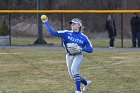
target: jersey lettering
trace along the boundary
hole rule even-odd
[[[68,39],[74,42],[80,43],[83,44],[83,41],[79,39],[75,38],[71,36],[68,36]]]

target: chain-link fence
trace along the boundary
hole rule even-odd
[[[66,29],[70,29],[69,23],[68,22],[73,18],[77,17],[81,19],[82,20],[85,27],[84,32],[89,38],[94,39],[93,42],[95,42],[94,40],[98,41],[99,42],[105,40],[105,45],[103,46],[108,46],[108,41],[109,41],[108,37],[108,33],[105,27],[105,24],[108,13],[79,13],[81,14],[75,13],[48,13],[50,14],[44,13],[23,13],[20,12],[16,13],[5,13],[7,14],[1,13],[0,16],[0,25],[2,26],[3,21],[6,21],[7,26],[8,24],[9,33],[10,37],[8,37],[10,41],[10,45],[33,45],[40,44],[57,45],[61,46],[62,45],[62,41],[61,39],[50,35],[44,25],[43,26],[40,19],[40,15],[42,14],[46,14],[49,18],[49,22],[53,28],[57,31],[58,30]],[[63,4],[58,6],[58,7],[54,5],[51,0],[5,0],[1,0],[1,4],[0,9],[15,10],[13,9],[22,10],[20,9],[29,10],[44,9],[46,10],[53,9],[52,6],[54,6],[61,10],[61,9],[65,9],[65,7],[62,2],[61,4]],[[116,39],[118,40],[118,47],[130,47],[131,45],[131,31],[130,20],[132,16],[132,14],[128,13],[122,14],[124,13],[114,13],[116,14],[112,14],[116,23],[117,35]],[[102,44],[98,45],[94,45],[99,47],[103,45]],[[5,5],[6,3],[8,6],[7,8]]]

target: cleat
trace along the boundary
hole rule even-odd
[[[88,88],[89,84],[90,86],[92,82],[93,81],[87,80],[87,85],[84,85],[83,89],[84,93]]]
[[[83,92],[77,91],[74,92],[77,93],[81,93]]]

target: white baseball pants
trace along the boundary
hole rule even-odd
[[[73,79],[73,76],[77,74],[79,74],[78,71],[80,67],[81,63],[82,64],[84,56],[83,53],[78,55],[72,56],[68,54],[66,54],[66,62],[68,69],[69,74],[72,79]]]

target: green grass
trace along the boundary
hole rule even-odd
[[[103,38],[105,39],[91,39],[91,41],[94,47],[109,47],[109,39]],[[131,39],[123,39],[123,47],[127,48],[132,46],[131,41]],[[116,39],[114,43],[115,47],[119,48],[122,47],[122,43],[121,39]]]
[[[74,83],[70,78],[67,71],[65,60],[65,51],[60,49],[54,49],[56,50],[42,48],[44,49],[38,48],[0,48],[0,93],[74,93],[75,88]],[[85,57],[84,62],[81,67],[80,70],[80,74],[86,78],[92,80],[93,82],[89,89],[86,93],[140,93],[140,61],[139,54],[140,56],[140,51],[132,50],[94,50],[96,51],[92,54],[86,54],[85,52]]]
[[[35,36],[34,38],[32,37],[28,38],[30,37],[12,37],[12,43],[11,41],[12,45],[32,45],[35,41],[37,39]],[[109,47],[109,39],[105,38],[103,39],[90,39],[94,47]],[[48,44],[52,44],[52,43],[57,46],[60,46],[61,44],[61,39],[56,37],[50,38],[49,36],[48,38],[46,37],[44,38],[45,40]],[[124,39],[123,41],[123,45],[125,48],[133,46],[131,44],[131,39]],[[118,48],[122,47],[121,42],[122,44],[121,39],[116,39],[115,42],[115,47],[119,47]]]
[[[12,37],[11,40],[11,45],[33,45],[33,44],[37,39],[37,37]],[[60,46],[61,44],[61,39],[56,37],[50,38],[51,37],[47,38],[44,38],[45,41],[49,44],[53,44],[57,46]]]

